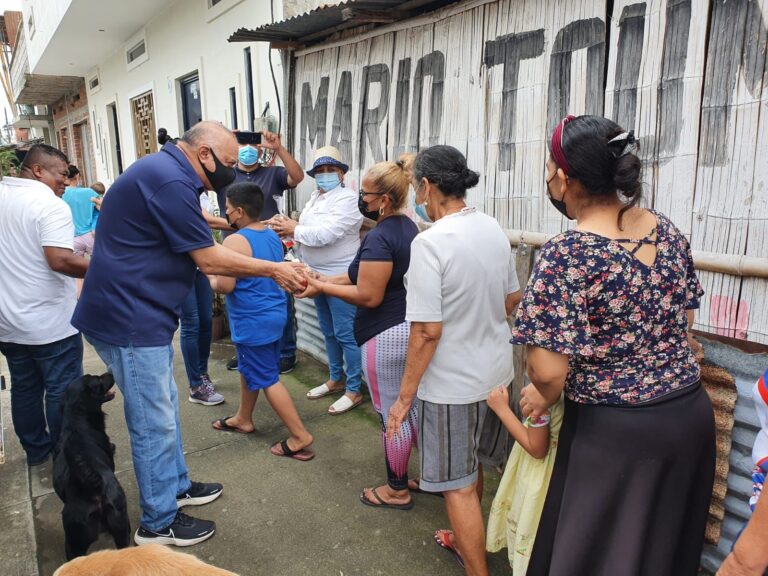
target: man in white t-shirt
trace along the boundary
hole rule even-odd
[[[84,278],[89,262],[73,253],[74,226],[70,209],[62,199],[68,175],[68,159],[61,151],[41,143],[29,149],[19,170],[20,178],[4,177],[0,183],[0,275],[4,287],[0,292],[0,352],[6,357],[11,377],[11,405],[14,428],[25,451],[29,466],[45,462],[53,449],[60,433],[63,395],[68,385],[82,374],[83,347],[80,333],[69,323],[76,303],[74,278]]]

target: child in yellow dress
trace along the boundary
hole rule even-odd
[[[529,417],[522,424],[509,406],[509,395],[507,387],[498,387],[491,392],[487,401],[489,406],[497,415],[516,442],[511,453],[490,511],[487,533],[486,548],[488,552],[497,552],[507,546],[512,573],[516,576],[524,576],[526,573],[556,456],[557,440],[563,416],[563,397],[545,414],[533,421]]]

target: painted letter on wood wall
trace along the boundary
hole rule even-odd
[[[390,74],[389,67],[385,64],[377,64],[364,67],[362,85],[362,97],[360,105],[360,115],[362,126],[359,148],[359,157],[358,166],[366,166],[366,139],[370,147],[373,155],[373,162],[379,162],[384,160],[379,133],[380,125],[385,121],[388,110],[389,100]],[[375,108],[369,108],[369,101],[371,85],[378,82],[380,89],[380,100]]]
[[[417,63],[413,81],[413,99],[410,132],[409,151],[419,151],[420,127],[422,115],[422,90],[425,77],[431,77],[431,94],[429,102],[429,146],[438,144],[442,120],[443,100],[443,85],[445,74],[445,55],[440,51],[434,51],[419,59]]]
[[[545,40],[544,29],[540,29],[535,31],[501,36],[492,41],[487,41],[485,45],[484,64],[489,67],[503,65],[503,88],[501,114],[501,124],[499,138],[499,152],[498,169],[505,171],[510,170],[514,166],[515,154],[516,102],[520,61],[535,58],[544,53],[544,44]]]
[[[328,98],[329,77],[325,76],[321,80],[315,105],[312,101],[312,90],[309,82],[304,82],[302,86],[301,111],[300,148],[300,161],[302,165],[307,165],[308,160],[306,150],[308,141],[315,149],[325,145],[326,133],[327,102]]]
[[[550,62],[548,98],[547,131],[551,130],[570,110],[571,59],[574,52],[587,48],[587,81],[586,114],[602,115],[604,98],[605,23],[596,17],[572,22],[559,30],[553,44]]]
[[[763,83],[763,73],[765,69],[766,29],[759,4],[754,0],[714,0],[713,4],[702,106],[700,152],[702,163],[706,166],[725,166],[730,160],[728,139],[730,118],[733,111],[731,102],[735,94],[737,75],[741,73],[748,91],[755,98],[759,98]]]
[[[350,71],[342,71],[339,82],[335,103],[330,145],[339,149],[342,158],[347,159],[353,159],[352,140],[352,77]]]

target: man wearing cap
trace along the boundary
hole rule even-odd
[[[306,205],[298,222],[278,216],[267,222],[281,237],[292,236],[297,244],[301,260],[315,271],[328,277],[346,273],[360,246],[360,233],[363,217],[358,207],[358,193],[344,186],[343,179],[349,168],[335,147],[330,146],[317,149],[312,169],[306,172],[315,179],[317,186]],[[340,299],[320,294],[314,300],[320,326],[324,336],[330,371],[330,379],[306,393],[309,399],[317,399],[332,394],[345,391],[330,407],[328,412],[333,415],[343,414],[362,403],[361,387],[361,354],[354,337],[353,326],[356,307]],[[342,382],[346,368],[346,385]]]
[[[175,143],[167,143],[160,152],[140,158],[117,179],[104,199],[97,227],[98,238],[81,295],[71,323],[80,329],[110,370],[123,395],[126,422],[129,432],[142,512],[140,526],[134,538],[137,544],[155,543],[188,546],[201,542],[214,535],[214,522],[196,519],[178,511],[179,507],[209,503],[221,495],[222,484],[190,482],[182,446],[178,407],[178,389],[173,377],[173,336],[178,324],[182,303],[191,289],[197,266],[203,273],[235,277],[268,276],[290,292],[300,289],[304,279],[291,263],[274,263],[247,257],[214,243],[200,205],[200,193],[228,185],[233,179],[238,147],[234,135],[219,123],[201,122],[191,128]]]
[[[254,183],[262,190],[264,202],[261,219],[268,220],[281,212],[278,202],[287,188],[295,188],[305,177],[300,165],[282,144],[280,135],[266,131],[261,134],[261,145],[242,144],[239,148],[237,165],[235,169],[235,183],[244,181]],[[281,341],[280,374],[292,372],[296,362],[296,323],[293,297],[289,295],[287,302],[288,317]],[[216,191],[219,208],[222,213],[226,204],[226,196],[227,186]],[[229,370],[237,370],[237,357],[235,356],[226,364]],[[275,155],[281,160],[284,166],[272,166]],[[225,237],[231,233],[224,232]]]

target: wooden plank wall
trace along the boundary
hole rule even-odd
[[[548,133],[563,114],[606,114],[639,136],[644,164],[645,203],[668,215],[690,239],[693,249],[721,253],[768,257],[768,119],[768,69],[766,65],[767,0],[617,0],[610,5],[604,0],[468,0],[348,43],[310,49],[295,57],[296,130],[293,144],[300,162],[310,166],[314,149],[327,144],[337,145],[352,167],[345,183],[356,190],[363,171],[375,162],[438,143],[452,144],[467,155],[470,166],[481,173],[481,183],[469,192],[469,202],[495,217],[503,227],[554,233],[569,225],[549,204],[543,192]],[[701,272],[700,277],[706,291],[696,328],[768,344],[768,306],[764,305],[767,281]],[[307,179],[299,189],[298,206],[307,200],[314,181]]]

